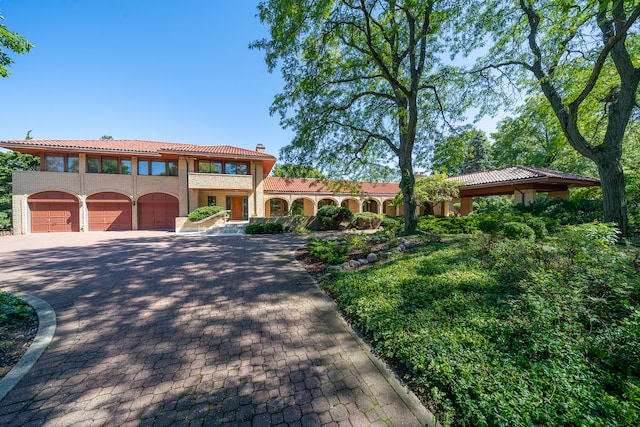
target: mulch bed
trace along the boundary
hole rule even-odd
[[[34,312],[34,315],[16,324],[6,324],[0,325],[0,379],[3,378],[20,359],[27,350],[37,334],[38,324],[37,316]]]

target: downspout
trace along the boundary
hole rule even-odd
[[[186,165],[186,178],[187,182],[186,183],[187,203],[187,215],[189,214],[190,204],[190,199],[189,178],[189,162],[188,164],[189,157],[185,156],[184,157]]]
[[[253,186],[254,198],[253,196],[254,204],[254,209],[253,213],[256,217],[257,215],[257,186],[257,163],[252,161],[253,165]]]

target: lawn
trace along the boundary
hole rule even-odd
[[[567,227],[559,234],[539,240],[506,238],[481,234],[450,237],[441,242],[432,242],[411,250],[386,263],[353,271],[334,272],[322,279],[322,285],[336,300],[349,320],[370,341],[376,352],[396,366],[401,375],[444,425],[640,425],[640,275],[637,249],[612,244],[616,236],[610,226],[589,224]]]

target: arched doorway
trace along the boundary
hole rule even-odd
[[[337,204],[335,200],[327,198],[323,199],[321,199],[318,203],[318,209],[322,208],[324,206],[337,206]]]
[[[369,199],[364,202],[363,203],[363,212],[379,213],[378,206],[378,202],[374,200],[370,199]]]

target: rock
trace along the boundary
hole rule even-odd
[[[364,265],[370,263],[365,259],[360,259],[357,261],[360,265]]]
[[[327,267],[327,270],[333,270],[338,271],[342,270],[342,266],[340,265],[332,265]]]
[[[345,270],[350,268],[350,264],[349,262],[345,262],[341,264],[342,269]]]
[[[373,263],[377,261],[378,259],[378,255],[374,253],[369,253],[371,254],[368,254],[366,259],[369,263]]]
[[[358,261],[354,260],[350,260],[349,263],[350,268],[358,268],[360,265]]]

